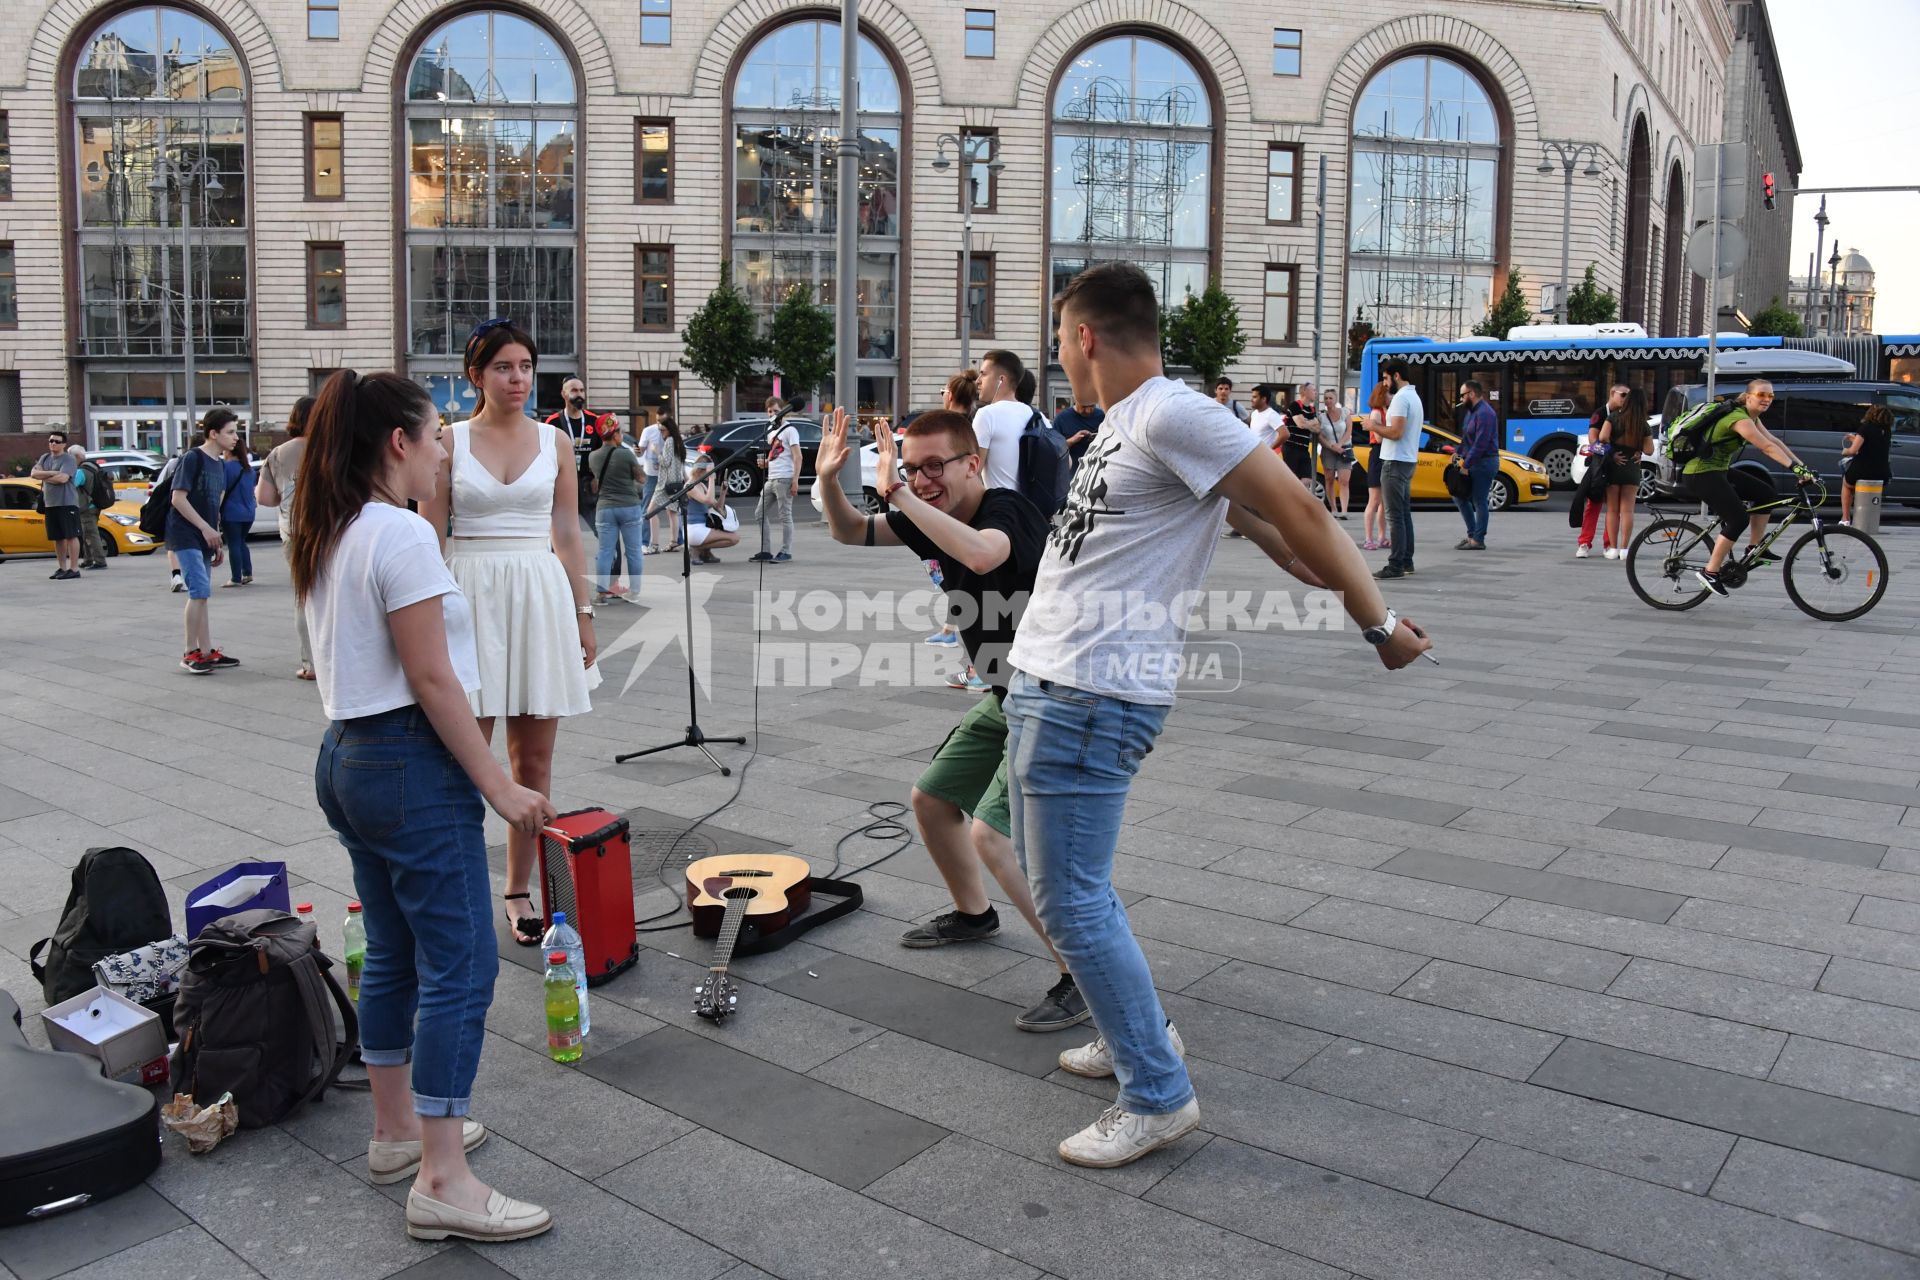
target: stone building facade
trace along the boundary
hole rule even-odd
[[[703,422],[728,409],[680,367],[680,330],[727,265],[763,311],[797,280],[834,292],[832,158],[839,90],[837,9],[786,0],[10,0],[0,82],[0,420],[74,423],[96,447],[172,445],[186,420],[185,351],[194,350],[194,407],[226,401],[256,423],[276,422],[332,368],[400,368],[427,382],[451,414],[465,405],[458,353],[473,322],[503,312],[532,324],[544,350],[539,401],[551,408],[565,373],[583,374],[596,407]],[[971,347],[1043,355],[1049,292],[1081,262],[1122,256],[1145,264],[1173,300],[1216,275],[1237,300],[1250,342],[1233,375],[1293,381],[1336,370],[1355,314],[1378,330],[1462,337],[1515,268],[1535,304],[1560,267],[1563,175],[1538,171],[1547,139],[1594,143],[1601,173],[1572,184],[1572,274],[1589,263],[1652,333],[1697,327],[1680,257],[1695,145],[1718,137],[1732,32],[1723,0],[1317,0],[1272,10],[1148,0],[866,0],[861,12],[860,405],[888,413],[928,405],[960,360],[962,180],[974,186]],[[934,169],[943,135],[975,137],[999,167]],[[1041,360],[1047,403],[1066,386]]]

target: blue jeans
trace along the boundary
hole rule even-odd
[[[646,522],[644,520],[645,504],[617,506],[600,503],[595,512],[595,529],[598,543],[595,572],[601,591],[609,589],[614,585],[616,547],[623,548],[627,578],[630,586],[638,588],[643,568],[642,539]]]
[[[1466,524],[1467,538],[1485,544],[1489,518],[1489,494],[1492,483],[1499,470],[1498,456],[1489,456],[1474,463],[1467,469],[1471,485],[1467,499],[1453,499]]]
[[[1411,508],[1411,486],[1416,463],[1386,460],[1382,464],[1382,484],[1387,526],[1391,547],[1388,563],[1389,567],[1410,568],[1414,563],[1414,532]]]
[[[1087,1002],[1097,1028],[1113,1052],[1121,1106],[1135,1114],[1156,1115],[1177,1111],[1194,1096],[1184,1063],[1172,1047],[1150,970],[1111,882],[1117,840],[1130,782],[1159,734],[1170,708],[1096,695],[1015,672],[1004,706],[1008,724],[1009,798],[1014,843],[1030,878],[1038,914]]]
[[[651,507],[657,486],[657,475],[646,475],[644,482],[641,500],[641,508],[642,514]],[[651,521],[642,521],[642,546],[647,547],[652,545]]]
[[[486,860],[483,799],[416,705],[331,724],[315,764],[315,784],[320,807],[350,855],[368,939],[358,1005],[362,1058],[369,1066],[411,1065],[415,1112],[428,1117],[466,1116],[483,1043],[485,1021],[499,964],[492,924],[492,893]]]
[[[227,551],[231,580],[236,583],[252,576],[253,568],[250,547],[246,538],[252,526],[252,521],[223,520],[221,530],[223,542]]]
[[[177,564],[190,600],[207,600],[210,596],[211,581],[210,572],[210,552],[203,546],[197,549],[185,548],[174,551]]]

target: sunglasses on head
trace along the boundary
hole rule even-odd
[[[509,318],[497,317],[485,321],[476,326],[471,332],[466,344],[466,351],[471,352],[475,345],[489,332],[497,328],[510,327],[512,322]]]

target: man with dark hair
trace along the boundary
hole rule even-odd
[[[1461,444],[1449,465],[1458,467],[1469,477],[1470,487],[1468,497],[1453,499],[1466,524],[1466,535],[1454,549],[1485,549],[1489,515],[1489,496],[1492,484],[1499,471],[1499,426],[1497,416],[1486,398],[1483,386],[1478,380],[1468,379],[1461,384],[1461,393],[1469,408],[1461,427]]]
[[[980,401],[971,425],[979,445],[985,479],[989,488],[1018,488],[1019,439],[1035,412],[1018,394],[1023,380],[1029,376],[1019,357],[1010,351],[996,349],[985,353],[979,367]]]
[[[964,414],[941,410],[920,414],[905,430],[901,450],[908,483],[899,483],[891,431],[878,432],[877,491],[888,510],[884,518],[859,514],[842,491],[837,477],[850,456],[845,411],[836,411],[825,431],[816,464],[823,512],[834,540],[847,545],[906,546],[918,557],[939,563],[950,618],[957,624],[963,645],[982,675],[986,692],[947,738],[912,790],[911,801],[922,838],[954,901],[954,909],[907,931],[901,945],[919,949],[983,940],[999,933],[999,921],[979,873],[983,863],[1037,934],[1046,939],[1012,844],[1007,792],[1006,720],[1001,706],[1010,672],[1006,660],[1032,584],[1047,532],[1043,515],[1015,488],[988,489],[982,476],[977,441]],[[1053,1031],[1084,1022],[1089,1015],[1073,979],[1054,952],[1061,976],[1040,1003],[1017,1016],[1015,1026],[1028,1031]]]
[[[1216,380],[1213,389],[1213,399],[1226,406],[1243,422],[1250,422],[1250,415],[1246,408],[1232,397],[1234,386],[1232,379],[1223,375]]]
[[[47,451],[35,462],[29,477],[41,483],[41,504],[44,514],[45,535],[54,546],[56,557],[56,570],[49,580],[70,580],[82,577],[78,569],[80,530],[76,487],[77,461],[67,453],[68,438],[64,431],[49,431]]]
[[[1070,402],[1057,411],[1052,421],[1053,429],[1061,435],[1075,464],[1083,457],[1104,418],[1104,412],[1095,404]]]
[[[1410,369],[1405,360],[1387,361],[1381,368],[1392,389],[1392,398],[1386,414],[1386,424],[1376,429],[1381,436],[1382,486],[1391,547],[1387,563],[1375,576],[1382,579],[1393,579],[1414,573],[1414,532],[1411,508],[1411,486],[1418,459],[1419,441],[1424,429],[1424,408],[1419,395],[1407,379]]]
[[[1078,397],[1106,405],[1107,420],[1074,478],[1068,502],[1049,532],[1030,607],[1013,646],[1014,673],[1006,700],[1014,839],[1030,875],[1041,920],[1085,995],[1100,1037],[1060,1056],[1061,1068],[1088,1077],[1118,1076],[1119,1102],[1058,1147],[1063,1160],[1093,1167],[1116,1167],[1177,1140],[1198,1125],[1199,1111],[1182,1056],[1111,878],[1130,781],[1162,729],[1183,665],[1186,616],[1205,577],[1223,516],[1298,580],[1336,591],[1387,669],[1403,667],[1430,646],[1422,633],[1386,607],[1357,549],[1324,508],[1228,410],[1163,373],[1153,284],[1135,264],[1109,261],[1076,275],[1055,301],[1061,364]]]

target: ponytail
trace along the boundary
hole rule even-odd
[[[294,490],[289,562],[297,599],[304,603],[346,530],[374,494],[384,466],[387,439],[395,427],[405,428],[410,438],[418,439],[428,424],[439,421],[431,399],[421,386],[393,372],[379,372],[362,377],[351,369],[341,369],[326,382],[307,417],[306,450]]]

